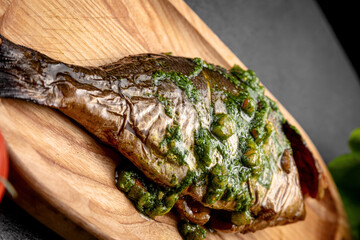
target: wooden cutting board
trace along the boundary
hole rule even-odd
[[[72,221],[95,237],[105,239],[181,239],[176,227],[177,216],[171,213],[153,220],[146,219],[137,212],[131,203],[114,185],[114,172],[119,156],[116,152],[98,142],[74,122],[55,110],[18,100],[0,99],[0,128],[6,140],[10,155],[14,184],[22,197],[15,201],[45,224],[66,238],[89,238]],[[72,64],[95,66],[112,62],[127,55],[148,52],[172,52],[176,55],[191,57],[201,57],[207,61],[229,68],[235,63],[245,67],[239,60],[182,0],[108,0],[87,0],[79,1],[61,0],[0,0],[0,11],[1,19],[0,32],[11,41],[37,50],[55,59]],[[287,119],[299,129],[324,171],[329,186],[322,201],[306,199],[307,215],[305,221],[284,226],[269,228],[255,233],[243,234],[207,234],[209,239],[350,239],[348,224],[338,192],[321,157],[312,142],[292,116],[281,105],[281,110]],[[270,92],[266,94],[274,99]]]

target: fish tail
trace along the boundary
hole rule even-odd
[[[0,97],[16,97],[18,90],[16,87],[16,77],[12,74],[9,72],[3,71],[2,66],[3,66],[3,62],[1,62],[0,65]]]
[[[39,103],[44,98],[40,93],[44,91],[36,78],[39,78],[39,74],[34,70],[34,66],[41,66],[32,60],[37,52],[19,45],[14,44],[0,35],[0,98],[16,98],[33,101]]]
[[[16,83],[17,77],[15,76],[14,69],[16,65],[16,61],[15,56],[12,52],[8,41],[4,37],[0,35],[0,97],[15,97],[17,91],[16,90]]]

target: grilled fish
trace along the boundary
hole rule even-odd
[[[235,66],[230,70],[210,64],[198,58],[192,59],[161,54],[143,54],[126,57],[107,65],[96,67],[84,67],[71,65],[54,60],[34,50],[12,43],[1,36],[0,54],[0,97],[19,98],[57,109],[80,124],[103,142],[115,148],[130,162],[116,169],[116,184],[134,203],[138,210],[151,217],[165,214],[175,207],[187,221],[180,227],[183,234],[189,238],[194,237],[194,229],[203,230],[190,224],[207,225],[214,229],[231,232],[238,231],[242,232],[253,231],[269,226],[284,224],[303,219],[305,215],[303,192],[315,197],[318,192],[321,172],[311,154],[303,155],[302,151],[308,151],[300,137],[285,120],[274,102],[264,95],[264,90],[254,72]],[[299,164],[299,162],[308,162],[311,164]]]

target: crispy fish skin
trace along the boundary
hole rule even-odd
[[[20,98],[57,109],[76,121],[103,142],[115,148],[133,163],[148,178],[163,186],[173,187],[181,183],[189,172],[196,172],[198,167],[197,154],[194,149],[196,141],[195,133],[201,128],[210,130],[212,122],[210,111],[220,116],[227,113],[223,95],[216,90],[219,86],[235,96],[239,90],[229,79],[224,69],[213,66],[194,71],[198,65],[191,59],[158,54],[144,54],[126,57],[114,63],[98,67],[86,67],[74,66],[51,59],[36,51],[11,43],[0,35],[2,42],[0,46],[0,97]],[[228,232],[238,231],[243,232],[254,231],[265,227],[283,224],[303,219],[305,215],[305,211],[298,173],[290,145],[282,130],[281,121],[273,111],[264,120],[272,128],[271,133],[261,147],[263,152],[262,158],[271,163],[271,179],[267,186],[254,179],[250,178],[243,184],[252,197],[249,209],[252,218],[244,224],[234,225],[234,221],[241,221],[242,216],[232,221],[231,213],[238,210],[234,199],[225,200],[222,198],[210,203],[205,198],[211,182],[210,178],[206,178],[205,184],[197,186],[190,186],[183,194],[202,204],[206,210],[206,221],[211,208],[210,225],[215,229]],[[168,153],[169,147],[164,146],[164,140],[170,131],[170,126],[178,126],[180,130],[185,163],[180,163],[169,158]],[[154,75],[157,71],[178,73],[190,79],[192,88],[198,95],[199,101],[192,99],[192,95],[168,78],[162,78],[160,84]],[[229,158],[235,159],[238,153],[238,140],[233,135],[226,140],[229,145]],[[207,169],[210,169],[222,161],[216,149]],[[205,224],[205,220],[201,219],[201,224]],[[223,212],[225,217],[220,217]],[[167,105],[167,99],[171,104]]]
[[[79,123],[103,142],[116,148],[150,178],[162,184],[170,186],[175,184],[170,182],[175,174],[179,182],[185,177],[190,166],[194,165],[195,156],[188,156],[188,165],[179,166],[178,164],[164,161],[164,153],[159,146],[168,126],[172,124],[174,120],[166,116],[162,105],[155,96],[148,96],[155,91],[159,94],[173,100],[174,110],[183,113],[177,121],[182,128],[188,149],[193,143],[193,132],[198,126],[198,116],[182,91],[172,84],[166,83],[156,89],[153,84],[152,71],[160,68],[160,64],[165,65],[165,69],[174,66],[176,71],[188,74],[193,68],[193,64],[190,59],[171,57],[164,55],[148,54],[124,58],[115,63],[105,66],[89,68],[74,66],[53,60],[38,52],[13,44],[4,39],[1,45],[1,67],[0,97],[14,97],[32,101],[36,103],[58,109]],[[195,84],[206,93],[207,84],[195,78]]]

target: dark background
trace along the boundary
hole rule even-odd
[[[336,157],[349,151],[347,145],[348,136],[353,129],[360,126],[360,83],[353,66],[325,16],[315,0],[274,0],[270,1],[262,0],[253,1],[239,0],[211,1],[199,0],[197,1],[186,1],[190,6],[243,62],[248,67],[256,72],[263,83],[296,119],[305,130],[316,145],[322,156],[327,163]],[[358,22],[347,20],[341,13],[347,15],[356,10],[351,10],[351,5],[340,5],[337,14],[332,15],[332,22],[343,22],[336,25],[356,32]],[[346,37],[347,30],[341,28],[343,40],[353,36]],[[330,1],[323,2],[329,9],[333,9]],[[353,45],[347,48],[356,49],[358,46]]]
[[[358,80],[360,75],[360,49],[359,45],[360,41],[360,34],[358,34],[359,29],[360,17],[358,9],[358,1],[353,1],[347,0],[339,2],[340,1],[324,0],[317,0],[318,4],[330,25],[341,45],[341,46],[349,59],[357,74]]]
[[[185,1],[243,62],[248,67],[256,71],[260,79],[295,118],[310,136],[327,163],[339,155],[349,152],[347,145],[348,136],[353,129],[360,126],[360,107],[359,56],[358,15],[355,1],[303,0],[246,0],[187,0]],[[7,196],[0,205],[0,239],[54,239],[59,238],[53,232],[42,225],[15,205]]]

